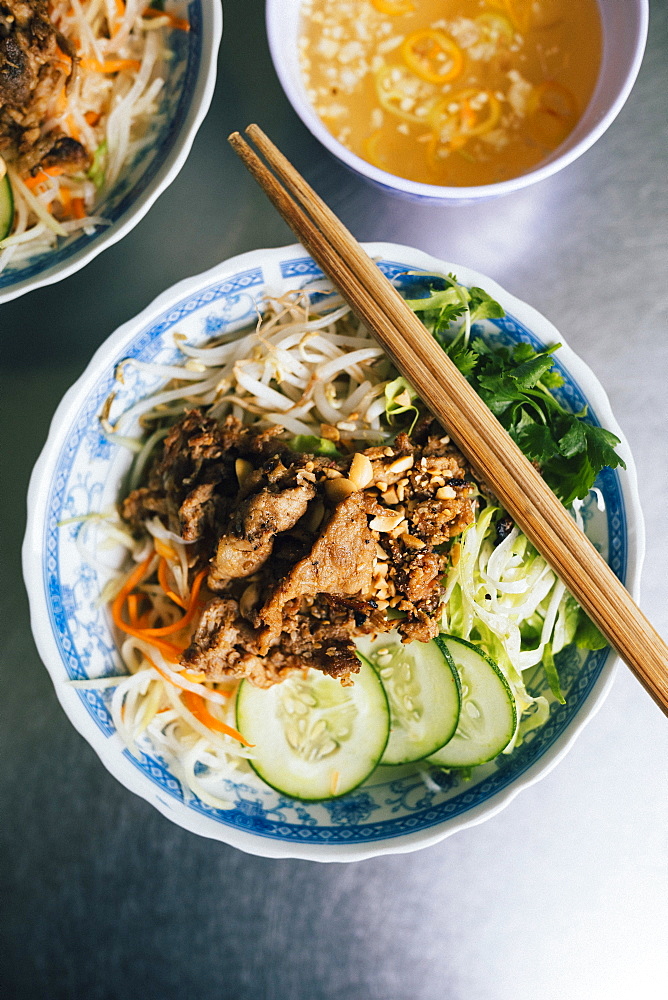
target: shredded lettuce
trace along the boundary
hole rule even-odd
[[[506,753],[547,720],[550,708],[548,698],[530,694],[531,680],[542,671],[555,701],[566,702],[555,657],[570,643],[587,650],[603,649],[607,642],[517,526],[503,539],[497,536],[496,525],[506,512],[486,505],[462,537],[455,550],[460,556],[447,575],[442,627],[448,632],[478,643],[502,668],[516,696],[519,727]],[[603,467],[626,467],[615,449],[620,440],[611,432],[586,422],[586,407],[577,414],[565,409],[552,392],[565,384],[562,375],[554,369],[554,354],[559,344],[537,351],[527,342],[508,348],[476,335],[473,326],[477,321],[504,317],[504,309],[482,289],[461,286],[454,275],[427,277],[424,297],[406,300],[527,457],[536,464],[550,488],[575,515]],[[386,388],[386,410],[388,422],[416,399],[405,379],[398,379]]]
[[[502,539],[498,538],[497,525],[506,514],[502,509],[489,505],[481,510],[474,523],[464,531],[445,582],[446,588],[442,625],[445,631],[480,644],[502,669],[514,693],[519,715],[518,731],[507,752],[520,743],[528,732],[542,724],[549,714],[549,702],[543,695],[533,696],[527,688],[536,668],[543,671],[555,701],[566,702],[554,656],[573,641],[584,648],[598,648],[592,625],[548,564],[516,526]]]
[[[410,434],[419,416],[419,411],[413,402],[419,397],[408,381],[401,376],[385,384],[384,394],[385,398],[385,412],[388,423],[392,425],[400,414],[412,412],[413,416],[411,424],[406,433]]]
[[[108,144],[106,138],[100,144],[94,152],[92,162],[86,175],[91,179],[98,190],[103,186],[105,178],[107,153],[108,153]]]
[[[306,435],[302,434],[294,437],[288,442],[290,448],[294,451],[300,453],[333,457],[339,457],[340,455],[335,443],[331,440],[313,435]]]

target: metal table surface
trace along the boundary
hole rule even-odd
[[[460,209],[417,207],[374,191],[335,163],[302,127],[280,89],[268,56],[260,0],[228,0],[217,92],[184,172],[133,233],[74,277],[1,307],[2,632],[0,763],[0,993],[7,998],[314,1000],[474,1000],[665,998],[668,992],[668,724],[628,671],[621,668],[609,698],[560,766],[493,819],[422,852],[343,866],[257,859],[182,831],[115,782],[61,711],[32,642],[19,562],[27,482],[57,402],[105,337],[171,283],[248,248],[292,242],[292,237],[228,148],[226,134],[254,119],[264,125],[360,238],[400,241],[482,270],[547,315],[600,377],[636,456],[649,545],[641,603],[661,631],[668,633],[666,600],[668,459],[666,453],[668,171],[666,167],[668,11],[658,0],[653,5],[648,49],[636,88],[616,122],[592,150],[558,176],[506,200]]]

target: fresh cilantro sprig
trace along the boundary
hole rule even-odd
[[[432,291],[425,298],[407,300],[462,373],[529,459],[537,465],[549,486],[566,506],[587,496],[599,472],[605,467],[626,467],[614,448],[621,442],[614,434],[585,420],[587,409],[574,413],[564,408],[551,391],[563,385],[563,377],[554,370],[553,354],[560,344],[538,352],[528,343],[519,343],[511,349],[471,336],[474,322],[488,318],[502,318],[505,314],[501,306],[479,287],[468,289],[458,284],[454,275],[448,275],[445,288]]]

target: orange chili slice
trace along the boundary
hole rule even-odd
[[[529,124],[532,132],[538,140],[555,147],[566,138],[577,120],[578,110],[576,99],[570,90],[555,81],[547,80],[542,82],[533,90],[528,103]]]
[[[494,5],[504,11],[507,15],[517,31],[523,34],[527,31],[530,25],[532,14],[532,0],[495,0]]]
[[[382,135],[382,130],[377,130],[364,140],[363,146],[365,157],[371,164],[382,170],[388,170],[389,168],[387,163],[379,152],[378,145]]]
[[[439,150],[444,148],[450,151],[460,150],[471,139],[489,132],[498,124],[501,113],[500,103],[493,93],[479,88],[468,88],[441,100],[429,116],[435,132],[428,146],[428,155],[435,164],[438,160]]]
[[[428,28],[413,32],[405,38],[401,46],[401,53],[405,62],[414,73],[422,79],[435,84],[442,84],[455,78],[461,73],[463,66],[463,54],[452,38],[440,31]]]
[[[394,16],[413,12],[415,7],[411,0],[371,0],[373,6],[379,13]]]
[[[485,37],[493,42],[502,41],[507,44],[512,41],[514,36],[514,28],[510,21],[504,14],[494,11],[486,11],[476,17],[475,21],[482,30]]]

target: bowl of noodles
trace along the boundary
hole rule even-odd
[[[181,827],[261,856],[346,861],[422,848],[493,815],[557,764],[601,703],[614,676],[615,656],[595,640],[559,581],[469,472],[442,428],[435,432],[420,402],[300,245],[243,254],[172,288],[107,340],[61,403],[31,480],[23,563],[35,640],[65,712],[115,778]],[[325,678],[336,700],[386,677],[381,658],[365,679],[348,656],[350,635],[384,628],[383,615],[416,646],[442,630],[489,646],[502,669],[494,667],[515,712],[511,742],[478,766],[444,766],[437,756],[367,768],[342,788],[344,766],[358,767],[357,752],[315,794],[263,775],[258,763],[273,723],[272,708],[251,734],[240,707],[242,689],[254,697],[284,697],[288,758],[314,702],[304,685],[309,677]],[[450,333],[488,357],[491,351],[524,364],[550,355],[551,376],[542,375],[561,419],[587,421],[588,435],[602,433],[618,454],[577,501],[565,496],[578,522],[632,593],[637,594],[643,551],[643,529],[633,462],[599,382],[546,319],[484,276],[400,245],[368,244],[366,249],[415,308],[429,287],[441,306],[452,294],[461,298]],[[276,609],[279,596],[286,631],[264,657],[257,652],[263,608]],[[351,583],[361,565],[349,567],[355,517],[371,547],[367,584]],[[333,752],[326,719],[309,730],[305,767]],[[294,598],[305,567],[316,592],[306,601]],[[355,707],[347,703],[337,739],[355,727]],[[371,733],[384,709],[374,700],[363,731]],[[402,572],[410,562],[419,587],[411,591]],[[428,592],[422,589],[428,564],[437,567]],[[505,656],[516,641],[515,666]],[[302,773],[288,761],[289,780]]]
[[[220,4],[166,0],[152,6],[139,0],[83,0],[79,3],[12,0],[0,16],[0,303],[70,275],[131,230],[179,173],[211,101],[215,80],[216,60],[222,29]]]

